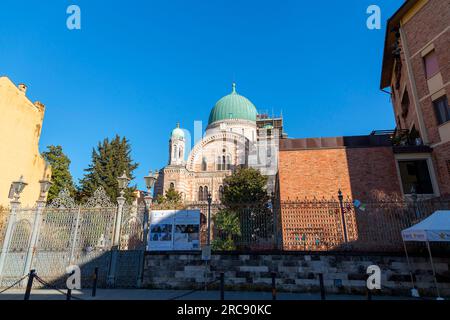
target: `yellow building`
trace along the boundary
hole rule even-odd
[[[39,152],[39,142],[45,110],[45,106],[39,102],[32,103],[26,96],[27,87],[23,84],[15,85],[8,77],[0,77],[0,205],[4,206],[8,206],[10,201],[8,198],[11,182],[18,179],[23,175],[24,181],[28,184],[21,195],[20,202],[25,206],[33,206],[39,197],[40,189],[39,180],[51,177],[51,168],[45,161]]]

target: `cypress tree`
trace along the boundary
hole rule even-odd
[[[72,197],[76,197],[76,190],[71,173],[69,167],[71,162],[67,155],[63,151],[62,146],[57,146],[51,145],[47,147],[47,151],[42,153],[43,158],[51,165],[52,171],[51,181],[53,183],[49,190],[47,198],[47,202],[49,203],[55,198],[56,198],[63,189],[67,189]]]
[[[103,187],[113,203],[120,194],[118,186],[117,178],[125,172],[130,179],[134,179],[133,172],[139,165],[131,159],[131,146],[127,138],[116,135],[111,141],[107,138],[97,144],[97,148],[93,149],[91,157],[91,163],[88,168],[84,170],[86,172],[84,176],[80,181],[80,199],[85,200],[93,195],[99,187]],[[136,190],[136,185],[125,189],[125,196],[129,201],[133,197],[132,193]]]

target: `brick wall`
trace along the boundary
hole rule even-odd
[[[439,125],[432,99],[438,99],[441,93],[450,97],[450,2],[446,0],[428,0],[415,14],[403,23],[401,27],[404,32],[412,70],[413,82],[409,77],[406,60],[405,44],[401,42],[402,51],[401,55],[402,65],[400,88],[394,88],[392,96],[395,115],[397,121],[397,115],[401,120],[401,127],[408,130],[414,123],[417,130],[419,130],[418,119],[415,109],[413,93],[411,83],[415,83],[419,104],[430,145],[438,144],[443,142],[439,132]],[[450,158],[450,151],[447,142],[433,148],[433,160],[441,194],[450,195],[450,178],[446,166],[446,160]],[[422,52],[432,44],[438,60],[439,70],[442,80],[442,87],[435,92],[430,92],[427,81]],[[406,85],[410,100],[409,112],[407,118],[402,118],[401,101],[402,90]]]
[[[309,197],[308,198],[336,197],[339,186],[343,193],[348,195],[351,194],[351,189],[345,148],[339,149],[303,150],[287,151],[279,151],[279,173],[280,199],[283,200]]]
[[[436,143],[440,141],[438,130],[438,124],[431,100],[426,78],[424,64],[421,52],[428,44],[433,43],[437,55],[440,72],[442,76],[445,89],[448,95],[450,92],[450,62],[450,30],[445,31],[450,25],[450,3],[446,0],[429,0],[425,6],[420,10],[408,21],[402,26],[405,33],[412,65],[412,70],[417,89],[425,124],[429,135],[430,143]],[[403,75],[406,80],[408,76],[405,69]]]
[[[276,272],[276,283],[278,291],[296,292],[319,292],[319,285],[318,274],[323,273],[326,293],[347,293],[366,294],[366,270],[369,265],[378,265],[382,272],[383,294],[399,294],[408,295],[411,286],[408,266],[403,256],[358,255],[312,254],[295,253],[289,254],[261,254],[257,255],[239,254],[213,254],[209,267],[202,261],[200,254],[190,253],[152,253],[145,256],[144,277],[143,285],[147,288],[164,289],[184,289],[203,288],[205,282],[209,282],[219,276],[221,272],[225,272],[225,285],[227,290],[249,290],[253,291],[264,290],[271,291],[271,273]],[[416,277],[419,292],[423,295],[435,296],[434,287],[430,264],[426,257],[411,257],[412,268]],[[450,295],[449,264],[449,258],[435,258],[435,264],[438,276],[441,293],[446,296]],[[217,284],[210,288],[218,289]]]
[[[433,158],[441,195],[445,197],[450,196],[450,142],[447,142],[438,146],[433,149]]]
[[[346,148],[280,151],[279,168],[280,196],[281,200],[301,198],[326,198],[337,197],[337,190],[341,189],[345,197],[362,200],[370,198],[378,194],[400,194],[400,187],[396,169],[394,155],[391,147],[376,147],[372,148]]]

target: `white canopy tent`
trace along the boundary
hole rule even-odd
[[[435,269],[429,243],[432,242],[450,242],[450,211],[436,211],[436,212],[416,225],[402,231],[402,238],[404,242],[404,247],[409,267],[410,265],[408,254],[406,246],[406,242],[414,241],[421,242],[426,242],[432,268],[438,299],[441,299],[437,282]],[[414,288],[414,282],[411,272],[411,278]]]

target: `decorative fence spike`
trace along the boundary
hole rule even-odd
[[[74,208],[77,206],[74,199],[70,196],[70,193],[68,189],[64,189],[59,192],[58,197],[53,199],[51,203],[46,207],[51,208],[68,208],[66,209]]]
[[[103,207],[108,208],[115,207],[105,190],[101,185],[94,193],[92,197],[88,199],[88,200],[85,205],[86,207],[95,208],[99,208]]]

